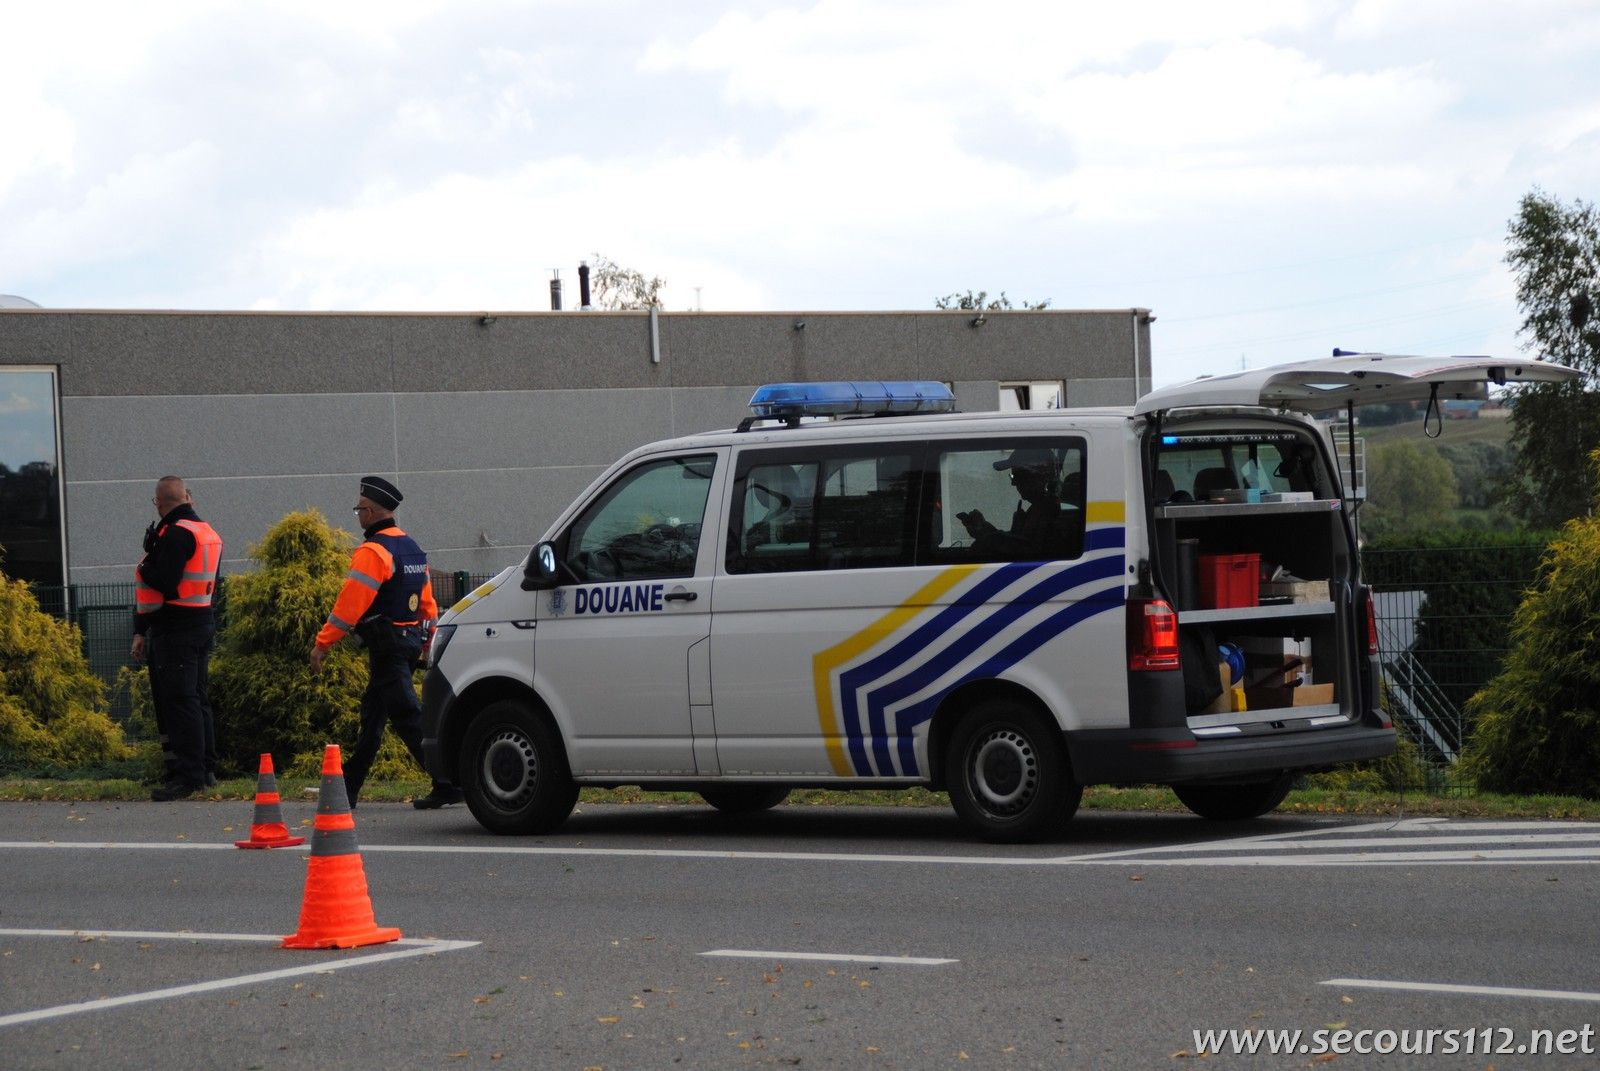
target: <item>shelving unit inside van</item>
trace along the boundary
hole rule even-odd
[[[1349,684],[1339,679],[1339,647],[1346,632],[1339,605],[1350,605],[1345,588],[1351,570],[1339,499],[1319,499],[1293,502],[1171,503],[1154,507],[1155,544],[1160,572],[1175,600],[1181,630],[1209,626],[1219,643],[1238,643],[1254,654],[1244,676],[1248,683],[1273,666],[1273,650],[1305,654],[1303,690],[1284,688],[1252,690],[1246,710],[1191,712],[1190,727],[1200,730],[1224,725],[1330,719],[1340,717],[1340,692]],[[1257,556],[1262,564],[1279,567],[1299,580],[1327,586],[1321,598],[1300,594],[1285,601],[1240,605],[1199,605],[1192,602],[1194,585],[1187,583],[1180,548],[1192,539],[1198,546],[1198,555]],[[1250,598],[1236,601],[1255,602],[1257,576],[1250,576]],[[1326,702],[1307,701],[1330,691]]]

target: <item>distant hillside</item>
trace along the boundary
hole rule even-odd
[[[1358,426],[1358,432],[1369,444],[1376,445],[1414,437],[1418,440],[1435,444],[1485,442],[1503,446],[1509,442],[1510,422],[1508,415],[1488,416],[1489,412],[1506,413],[1505,410],[1486,411],[1476,419],[1447,419],[1443,421],[1442,432],[1437,439],[1424,439],[1421,417],[1404,423],[1379,427]]]
[[[1401,424],[1358,428],[1358,433],[1366,440],[1368,453],[1378,447],[1401,441],[1409,441],[1445,449],[1446,459],[1451,459],[1462,495],[1462,506],[1455,511],[1455,522],[1461,525],[1494,529],[1509,529],[1516,524],[1511,517],[1490,506],[1497,476],[1475,465],[1459,452],[1447,448],[1480,444],[1509,449],[1511,423],[1505,410],[1486,410],[1474,419],[1444,419],[1439,438],[1426,438],[1420,415]]]

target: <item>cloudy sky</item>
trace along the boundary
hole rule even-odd
[[[597,253],[666,278],[669,310],[928,309],[939,294],[975,288],[1063,308],[1152,308],[1157,382],[1320,355],[1337,346],[1394,352],[1503,354],[1519,347],[1512,282],[1502,263],[1507,219],[1535,185],[1560,198],[1594,200],[1600,180],[1600,7],[1596,0],[1253,0],[1019,3],[762,2],[384,2],[82,4],[9,5],[0,27],[0,290],[52,307],[327,310],[547,310],[550,269],[560,267],[573,303],[577,261]]]

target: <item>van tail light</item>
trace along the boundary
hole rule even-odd
[[[1180,669],[1178,623],[1177,614],[1164,599],[1129,599],[1127,603],[1127,632],[1128,666],[1131,671],[1149,671]]]
[[[1365,586],[1361,589],[1365,612],[1367,651],[1369,657],[1379,655],[1379,643],[1375,612],[1375,602],[1373,590],[1370,586]]]

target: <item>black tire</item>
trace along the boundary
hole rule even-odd
[[[698,792],[706,803],[726,814],[747,814],[768,810],[784,802],[790,793],[790,788],[782,786],[746,785],[725,785],[699,789]]]
[[[1056,834],[1077,810],[1084,790],[1071,776],[1070,764],[1057,728],[1035,709],[1010,699],[994,699],[977,704],[958,722],[945,754],[946,783],[953,807],[965,824],[983,839],[1004,844],[1032,841]]]
[[[1173,785],[1173,789],[1181,802],[1196,815],[1210,820],[1233,821],[1255,818],[1274,810],[1283,800],[1291,789],[1295,779],[1294,775],[1287,774],[1263,782],[1229,785]]]
[[[572,780],[558,732],[520,700],[503,700],[488,705],[470,724],[463,745],[459,781],[472,814],[486,829],[499,834],[538,834],[558,828],[570,814],[578,798],[578,787]]]

